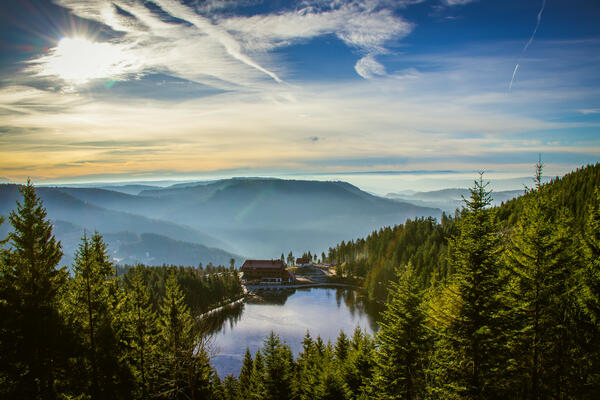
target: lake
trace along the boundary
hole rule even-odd
[[[232,307],[214,317],[212,323],[216,326],[210,346],[212,355],[211,360],[221,378],[229,374],[238,375],[247,346],[254,355],[262,345],[265,338],[273,331],[290,346],[295,356],[300,352],[302,340],[308,330],[313,338],[320,336],[326,344],[329,339],[334,343],[341,329],[350,337],[357,326],[371,335],[376,329],[375,315],[376,311],[373,305],[363,300],[355,290],[346,288],[330,288],[317,287],[313,288],[297,289],[281,295],[271,295],[259,298],[252,298],[245,302]]]

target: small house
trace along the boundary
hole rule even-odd
[[[243,274],[242,280],[246,284],[257,284],[264,285],[275,284],[293,283],[294,277],[286,268],[284,262],[279,259],[274,260],[246,260],[240,270]]]

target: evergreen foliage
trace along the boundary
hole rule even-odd
[[[378,399],[410,399],[422,398],[425,392],[426,374],[430,336],[425,325],[425,314],[422,308],[423,291],[419,289],[417,281],[410,263],[403,271],[398,270],[398,282],[393,284],[390,297],[377,337],[377,345],[376,362],[372,390]]]
[[[565,209],[556,209],[553,196],[541,182],[542,165],[538,163],[536,175],[536,187],[528,193],[523,211],[511,237],[505,254],[513,282],[509,293],[512,301],[511,310],[518,335],[514,335],[512,344],[519,375],[523,378],[521,390],[524,396],[538,399],[557,396],[562,398],[570,396],[574,380],[568,377],[575,372],[575,361],[572,356],[577,352],[573,337],[578,310],[574,291],[579,285],[575,278],[580,267],[574,240],[576,234],[571,228],[572,220]]]
[[[501,316],[505,308],[502,299],[502,286],[500,278],[500,237],[494,219],[494,210],[488,208],[491,203],[490,192],[485,189],[487,185],[481,176],[470,191],[471,195],[470,199],[465,199],[465,205],[457,225],[458,234],[451,242],[451,262],[454,272],[452,278],[457,294],[461,300],[455,314],[436,342],[436,346],[444,347],[452,361],[439,366],[444,376],[453,378],[447,383],[441,386],[438,393],[450,398],[456,397],[468,399],[490,399],[502,397],[502,375],[501,370],[504,363],[503,356],[504,326]]]
[[[82,353],[82,357],[77,357],[74,362],[76,370],[88,379],[82,379],[84,393],[88,393],[91,399],[106,398],[118,398],[123,385],[127,385],[128,379],[126,373],[123,375],[118,362],[118,344],[116,335],[113,328],[114,308],[111,303],[111,292],[114,288],[115,280],[110,278],[115,274],[106,251],[106,247],[100,235],[95,233],[90,240],[85,233],[76,254],[73,269],[73,277],[68,283],[68,289],[64,304],[64,312],[66,320],[75,332],[80,332],[78,344]]]
[[[67,276],[64,268],[59,269],[58,264],[62,256],[61,246],[52,233],[52,226],[30,180],[20,190],[24,200],[17,203],[17,209],[9,214],[9,221],[14,229],[8,235],[9,249],[2,252],[2,285],[2,330],[1,346],[3,361],[0,392],[4,398],[30,398],[53,399],[57,397],[57,382],[60,378],[60,371],[66,360],[69,338],[59,307],[61,291]]]

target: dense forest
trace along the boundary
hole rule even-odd
[[[228,376],[221,380],[210,365],[204,337],[191,311],[207,307],[186,296],[182,288],[190,288],[184,277],[204,283],[224,275],[181,269],[132,267],[123,278],[116,277],[100,235],[82,238],[71,278],[64,269],[56,269],[61,251],[32,184],[22,187],[23,201],[8,219],[14,229],[7,238],[11,246],[3,252],[0,277],[0,398],[53,398],[276,399],[597,399],[600,392],[600,165],[589,166],[546,184],[542,184],[542,165],[538,163],[533,186],[523,196],[499,207],[491,207],[491,194],[483,177],[475,181],[463,208],[452,216],[411,220],[402,225],[381,229],[364,239],[343,243],[329,250],[325,261],[336,264],[339,275],[361,279],[370,297],[386,304],[379,331],[373,338],[357,329],[351,337],[342,332],[333,344],[306,334],[301,352],[296,357],[275,332],[270,335],[256,354],[246,352],[239,377]]]
[[[192,317],[238,298],[243,294],[238,272],[232,267],[150,267],[142,265],[115,268],[110,260],[106,245],[99,234],[83,235],[70,274],[65,267],[57,268],[62,255],[61,247],[52,234],[52,227],[32,184],[20,188],[23,198],[8,218],[13,229],[4,241],[0,266],[0,399],[84,399],[209,398],[222,386],[210,362],[200,319]]]

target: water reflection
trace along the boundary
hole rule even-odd
[[[238,374],[246,347],[249,347],[253,354],[261,347],[264,339],[272,330],[288,343],[296,355],[301,350],[301,341],[307,330],[315,337],[319,335],[326,342],[335,340],[342,329],[350,336],[357,325],[371,334],[377,328],[375,316],[379,311],[376,306],[368,302],[354,290],[345,288],[327,288],[319,287],[297,289],[276,293],[267,293],[259,297],[249,298],[245,304],[241,303],[226,308],[205,318],[206,329],[213,334],[212,345],[212,361],[221,377],[231,373]]]
[[[236,325],[241,318],[245,305],[243,301],[222,307],[222,309],[217,312],[211,313],[203,318],[201,324],[201,329],[205,334],[210,335],[216,334],[228,326],[231,330]]]

